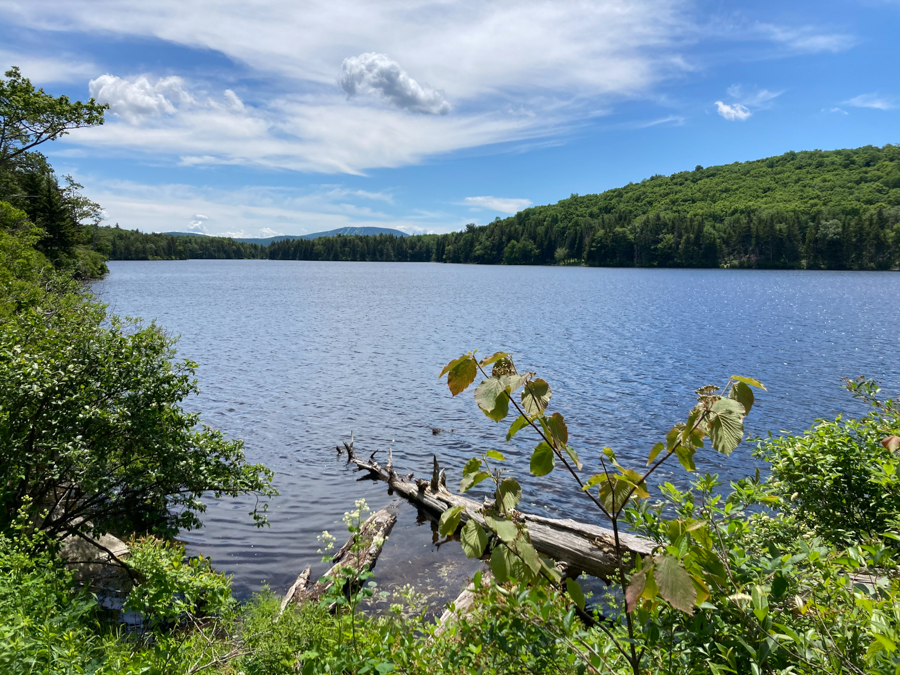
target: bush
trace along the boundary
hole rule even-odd
[[[241,442],[226,440],[220,432],[199,425],[199,416],[182,410],[181,401],[198,391],[193,375],[197,365],[189,361],[175,362],[173,342],[154,325],[143,327],[107,314],[103,307],[81,296],[46,294],[38,307],[25,309],[0,325],[0,471],[7,478],[0,493],[0,531],[8,528],[29,497],[29,516],[55,539],[83,529],[117,533],[147,532],[165,536],[200,525],[201,495],[273,495],[270,470],[245,462]],[[265,505],[252,513],[260,521],[264,520]]]
[[[857,543],[886,532],[896,525],[900,507],[900,477],[897,473],[898,454],[881,443],[886,438],[900,433],[900,416],[892,400],[877,400],[877,386],[872,382],[859,380],[848,384],[851,390],[871,404],[872,412],[863,418],[846,420],[840,416],[832,421],[822,420],[801,436],[770,438],[759,446],[757,456],[769,462],[772,474],[769,486],[771,493],[784,501],[787,509],[800,525],[839,545]]]
[[[228,616],[235,608],[237,603],[231,595],[230,578],[213,570],[209,559],[203,557],[185,558],[183,545],[148,537],[132,542],[128,565],[136,574],[137,581],[126,600],[124,608],[128,611],[140,612],[149,622],[151,626],[176,625],[183,619],[215,616],[220,617]]]

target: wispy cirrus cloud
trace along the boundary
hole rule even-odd
[[[490,196],[465,197],[464,204],[475,209],[484,209],[512,214],[517,212],[532,205],[532,200],[521,198],[503,198]]]
[[[787,26],[768,23],[758,23],[755,28],[758,33],[772,41],[799,52],[806,53],[820,53],[825,52],[836,53],[845,51],[858,44],[859,40],[856,36],[850,33],[824,30],[820,27],[807,25],[795,26]]]
[[[843,102],[846,105],[854,107],[875,109],[885,111],[894,109],[898,107],[898,102],[896,97],[884,96],[876,92],[859,95]]]
[[[39,86],[49,83],[68,82],[81,82],[97,73],[98,67],[92,61],[73,55],[68,57],[36,55],[27,51],[15,51],[8,49],[0,49],[0,73],[5,73],[11,66],[18,66],[23,74]]]

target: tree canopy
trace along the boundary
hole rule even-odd
[[[92,98],[88,102],[72,101],[66,96],[53,97],[39,88],[35,88],[29,79],[24,77],[16,66],[5,72],[6,80],[0,80],[0,165],[6,164],[46,142],[58,139],[73,129],[101,125],[104,120],[104,112],[109,106],[98,104]]]

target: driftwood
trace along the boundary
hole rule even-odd
[[[301,605],[307,602],[318,602],[334,584],[333,580],[348,568],[353,568],[355,578],[365,571],[374,568],[384,543],[396,522],[396,515],[392,509],[383,509],[371,515],[361,526],[358,534],[352,535],[332,559],[333,565],[325,575],[314,585],[310,586],[310,576],[311,568],[307,567],[292,585],[282,601],[279,616],[290,603]],[[346,588],[348,592],[355,589]]]
[[[568,565],[571,574],[576,575],[581,572],[604,579],[610,579],[617,571],[620,564],[615,555],[614,534],[610,529],[566,519],[553,519],[519,512],[527,527],[531,542],[540,553]],[[430,510],[437,515],[454,506],[463,506],[462,522],[473,519],[484,527],[485,523],[480,511],[485,505],[447,490],[445,473],[434,456],[431,480],[418,479],[413,482],[413,474],[401,476],[394,471],[392,454],[390,450],[387,463],[383,468],[374,460],[374,451],[366,461],[355,455],[352,436],[350,443],[344,443],[344,451],[337,447],[338,453],[347,452],[347,461],[368,472],[372,477],[386,482],[391,489],[409,500]],[[646,557],[654,550],[654,543],[642,537],[620,533],[620,544],[630,557],[639,554]],[[623,562],[629,566],[629,559]]]

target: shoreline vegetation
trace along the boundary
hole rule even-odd
[[[422,498],[446,497],[438,529],[445,542],[488,564],[491,574],[477,574],[446,622],[434,622],[413,588],[380,589],[371,567],[392,522],[390,514],[358,501],[345,515],[348,543],[332,556],[336,535],[321,533],[323,560],[338,562],[316,586],[294,585],[295,603],[268,589],[242,605],[232,596],[230,579],[203,557],[188,557],[174,536],[202,524],[205,495],[258,497],[250,517],[264,527],[268,500],[276,496],[269,468],[246,462],[240,441],[228,439],[181,406],[197,390],[194,362],[176,360],[173,342],[158,327],[112,317],[80,281],[103,273],[99,206],[85,199],[71,179],[59,180],[37,147],[75,128],[101,125],[105,107],[49,96],[12,69],[0,83],[0,294],[0,674],[239,675],[549,673],[572,675],[843,673],[896,675],[900,665],[900,400],[884,398],[875,382],[862,378],[845,383],[850,394],[869,404],[869,413],[857,419],[819,420],[803,435],[756,439],[755,456],[767,469],[725,486],[714,475],[697,476],[693,457],[700,452],[732,453],[743,441],[743,420],[758,405],[769,405],[763,383],[740,375],[697,390],[688,415],[649,448],[646,465],[623,466],[612,447],[593,457],[581,456],[547,382],[503,352],[482,358],[472,351],[449,362],[442,373],[453,397],[473,388],[473,402],[491,422],[510,424],[496,438],[535,441],[527,470],[537,478],[558,471],[609,533],[584,545],[601,548],[609,569],[610,591],[585,595],[576,568],[559,565],[518,504],[541,500],[540,494],[526,496],[504,454],[492,449],[470,459],[458,477],[436,469],[430,481],[398,480],[390,453],[384,467],[362,461],[390,484]],[[896,229],[893,176],[897,148],[849,150],[860,157],[834,160],[879,179],[833,186],[833,194],[847,194],[843,211],[805,217],[809,260],[836,260],[837,250],[863,268],[882,269]],[[590,238],[576,217],[565,220],[588,260],[633,223],[683,223],[678,251],[708,236],[701,217],[598,214]],[[545,208],[464,233],[398,240],[443,242],[443,255],[493,240],[515,263],[563,240],[523,237],[501,245],[504,228],[530,228]],[[118,567],[115,605],[88,571],[105,561]],[[692,480],[688,489],[654,481],[661,466],[681,467]],[[730,217],[724,210],[723,233],[770,222],[778,233],[777,220]],[[478,503],[449,493],[458,483],[458,493],[491,485],[493,498]],[[852,214],[854,199],[872,193],[868,209]],[[376,597],[390,606],[377,612],[367,604]],[[565,201],[586,207],[601,195]],[[639,549],[625,534],[643,538]]]
[[[95,227],[90,230],[94,249],[113,260],[240,259],[422,262],[633,267],[886,270],[900,268],[900,146],[889,145],[845,150],[790,152],[774,157],[659,176],[598,194],[574,196],[552,205],[533,207],[483,226],[468,225],[464,231],[438,235],[389,236],[340,236],[276,241],[265,247],[224,238],[149,234],[117,228]]]

